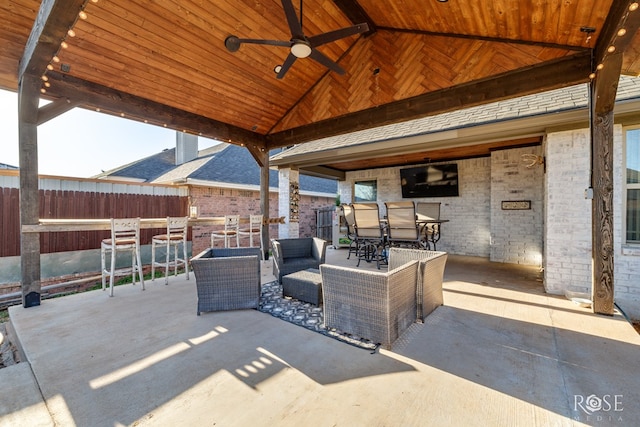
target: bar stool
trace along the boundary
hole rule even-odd
[[[132,282],[135,286],[135,274],[137,270],[143,290],[145,289],[140,250],[140,218],[131,218],[117,219],[111,218],[111,238],[102,240],[101,245],[102,288],[104,292],[106,283],[106,276],[109,276],[109,296],[113,297],[113,277],[130,273],[132,274]],[[118,252],[131,252],[132,260],[131,267],[123,268],[116,271],[116,260]],[[106,269],[106,256],[110,254],[110,270]]]
[[[262,261],[264,261],[264,249],[262,233],[263,221],[263,215],[250,215],[249,220],[249,228],[238,229],[238,236],[249,236],[249,247],[254,247],[253,238],[255,236],[260,238],[260,245]]]
[[[226,215],[225,220],[224,229],[212,232],[211,237],[211,247],[214,248],[214,242],[215,238],[220,238],[224,239],[224,247],[226,248],[230,247],[229,242],[232,237],[235,237],[236,241],[236,247],[239,247],[239,237],[238,233],[239,225],[239,215]]]
[[[189,273],[187,251],[187,241],[188,217],[167,217],[167,229],[166,234],[155,235],[152,237],[151,248],[152,252],[151,256],[152,260],[152,265],[151,270],[152,282],[155,278],[155,266],[164,267],[165,271],[165,285],[168,285],[169,268],[174,268],[174,276],[177,276],[178,267],[184,266],[186,274],[186,279],[189,280]],[[156,261],[156,246],[164,247],[166,251],[164,262]],[[180,244],[182,247],[182,257],[178,256]],[[171,261],[171,249],[173,249],[174,259]]]

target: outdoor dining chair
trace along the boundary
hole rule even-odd
[[[239,247],[239,236],[238,232],[239,228],[239,215],[226,215],[224,218],[224,229],[212,232],[211,237],[211,248],[215,247],[214,242],[216,238],[223,239],[225,248],[230,248],[230,240],[235,237],[236,243],[236,247]]]
[[[132,284],[136,283],[135,276],[138,272],[143,291],[145,289],[140,250],[140,218],[129,218],[117,219],[111,218],[111,237],[101,241],[101,263],[102,289],[105,290],[106,282],[106,277],[109,276],[109,296],[113,297],[113,288],[114,276],[120,276],[130,274],[132,275]],[[116,269],[117,252],[131,253],[131,267]],[[106,268],[106,257],[110,255],[110,269]]]
[[[416,222],[416,215],[414,201],[399,201],[397,202],[385,202],[387,214],[387,237],[390,246],[399,246],[421,248],[422,246],[421,235],[419,226]]]
[[[168,284],[169,269],[174,269],[174,276],[177,276],[178,268],[183,267],[186,273],[186,279],[189,280],[189,273],[187,251],[187,243],[188,217],[167,217],[167,225],[166,234],[153,235],[151,245],[152,255],[151,272],[152,282],[155,278],[155,266],[165,268],[165,284]],[[165,249],[165,254],[164,261],[156,261],[156,248],[161,247]],[[180,245],[182,245],[182,257],[178,256]],[[171,252],[173,248],[173,260],[171,260]]]
[[[348,254],[347,259],[350,259],[350,255],[353,253],[357,255],[359,247],[359,243],[358,236],[355,229],[355,222],[353,210],[353,206],[350,204],[343,204],[341,206],[347,227],[347,236],[350,241]]]
[[[353,206],[355,229],[359,243],[358,254],[358,267],[363,259],[368,262],[375,261],[379,270],[381,265],[387,263],[385,250],[386,248],[386,237],[384,231],[384,227],[379,218],[379,208],[377,203],[354,203]]]

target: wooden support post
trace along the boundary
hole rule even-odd
[[[593,312],[606,315],[614,315],[614,283],[613,188],[613,134],[614,116],[613,112],[622,62],[622,53],[608,56],[603,68],[598,74],[593,83],[591,92],[592,102],[591,134],[592,138],[592,181],[593,191],[592,214],[592,270],[592,290]]]
[[[261,163],[260,184],[260,207],[264,218],[269,218],[270,207],[269,203],[270,199],[269,182],[269,155],[267,149],[263,153],[263,158]],[[262,230],[262,240],[265,246],[263,249],[264,253],[264,259],[267,260],[270,246],[270,238],[269,227],[270,223],[267,223]]]
[[[28,225],[37,225],[39,220],[39,193],[37,143],[37,131],[40,82],[39,78],[29,75],[23,75],[20,80],[19,87],[18,107],[19,111],[19,155],[20,177],[20,221],[21,227]],[[26,233],[21,231],[21,273],[22,303],[24,308],[40,305],[41,288],[40,253],[40,233]]]

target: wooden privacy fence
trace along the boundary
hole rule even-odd
[[[168,216],[188,216],[188,196],[151,195],[50,190],[39,190],[41,219],[69,219],[73,218],[86,219],[120,217],[162,218]],[[20,255],[19,189],[13,188],[3,188],[0,192],[0,257]],[[100,248],[100,241],[109,236],[109,232],[99,231],[40,233],[40,253],[49,253]],[[151,236],[159,232],[154,229],[142,229],[140,238],[143,243],[151,240]]]
[[[318,209],[316,211],[316,237],[332,242],[333,222],[333,217],[336,207],[334,206]]]

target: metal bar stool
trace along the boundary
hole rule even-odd
[[[262,233],[263,221],[263,215],[250,215],[249,220],[249,224],[248,228],[238,229],[238,236],[249,236],[249,247],[255,247],[253,241],[254,236],[258,237],[259,235],[262,261],[264,261],[264,249]]]
[[[155,278],[155,266],[164,267],[165,271],[165,285],[168,285],[169,268],[174,269],[174,276],[177,276],[178,267],[184,267],[186,274],[186,279],[189,280],[189,273],[187,251],[187,241],[188,217],[167,217],[167,229],[166,234],[154,235],[152,238],[152,265],[151,270],[152,282]],[[164,247],[166,251],[164,263],[156,260],[156,246]],[[182,247],[182,257],[178,256],[180,244]],[[171,260],[171,249],[173,249],[173,260]]]
[[[104,292],[106,284],[106,276],[109,276],[109,296],[113,297],[113,277],[132,273],[132,283],[135,285],[135,273],[138,272],[143,291],[145,289],[140,250],[140,218],[133,218],[117,219],[111,218],[111,238],[102,240],[101,245],[102,288]],[[131,267],[124,268],[116,270],[116,260],[118,252],[131,252],[132,259],[131,263]],[[110,254],[110,269],[106,268],[106,256]]]
[[[211,247],[214,248],[214,242],[215,238],[222,238],[224,241],[224,247],[226,248],[230,247],[229,243],[231,238],[235,236],[236,242],[236,247],[239,247],[239,237],[238,233],[239,225],[239,215],[226,215],[225,220],[224,229],[212,232],[211,237]]]

